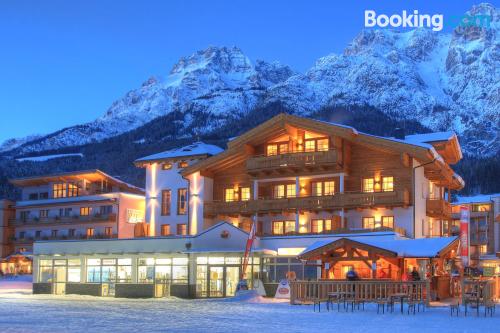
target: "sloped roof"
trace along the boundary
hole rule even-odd
[[[135,162],[157,161],[170,159],[174,158],[204,155],[210,156],[215,155],[223,151],[220,147],[202,142],[196,142],[186,146],[176,148],[158,153],[137,159]]]
[[[439,141],[447,141],[451,139],[456,135],[453,131],[448,131],[446,132],[439,132],[420,134],[409,135],[405,136],[405,141],[412,142],[423,143],[427,143]]]
[[[398,257],[421,258],[425,258],[436,257],[440,255],[442,251],[446,249],[459,239],[456,237],[448,237],[426,238],[413,239],[393,237],[360,237],[354,236],[352,237],[341,237],[334,240],[324,240],[313,243],[302,252],[299,256],[307,256],[308,253],[333,244],[341,239],[346,239],[395,253]]]
[[[459,204],[480,203],[484,203],[492,201],[492,198],[500,196],[500,192],[496,194],[481,194],[473,196],[457,196],[457,199],[452,203],[455,204]]]

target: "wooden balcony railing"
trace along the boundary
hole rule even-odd
[[[97,213],[96,215],[82,216],[65,216],[61,217],[57,216],[56,217],[40,218],[18,219],[10,219],[8,224],[17,226],[24,225],[37,225],[60,224],[74,224],[78,223],[101,222],[112,222],[116,221],[116,214],[106,214],[102,215]]]
[[[451,204],[447,201],[444,199],[427,199],[426,202],[426,208],[427,216],[435,218],[450,219],[451,217]]]
[[[208,216],[221,215],[243,215],[270,212],[279,212],[289,210],[310,210],[314,211],[327,210],[332,210],[346,208],[366,208],[378,206],[385,206],[389,207],[410,205],[409,190],[400,190],[402,191],[366,193],[338,193],[332,196],[317,196],[275,199],[264,199],[244,201],[223,202],[219,201],[206,202],[204,205],[204,214]]]
[[[388,280],[363,280],[357,281],[335,280],[320,280],[318,281],[290,281],[290,304],[297,304],[319,300],[328,300],[328,293],[346,293],[351,295],[355,299],[361,300],[369,302],[379,299],[385,299],[389,298],[391,294],[404,293],[413,296],[411,298],[429,303],[430,281],[414,281],[408,282]]]
[[[256,173],[262,171],[270,171],[278,169],[293,168],[317,167],[319,166],[323,167],[334,166],[338,163],[337,150],[326,150],[328,151],[306,152],[298,152],[268,156],[257,156],[249,158],[246,163],[247,172]]]

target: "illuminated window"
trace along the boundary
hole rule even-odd
[[[162,170],[168,170],[172,169],[172,165],[173,167],[172,163],[166,163],[162,164]]]
[[[93,228],[87,228],[86,232],[86,236],[89,238],[94,236],[95,233],[95,229]]]
[[[389,192],[394,190],[394,178],[392,177],[383,177],[382,180],[382,190],[385,192]]]
[[[165,190],[162,190],[161,209],[161,214],[162,216],[166,216],[170,215],[171,211],[171,190],[169,189]]]
[[[178,168],[184,168],[188,167],[188,162],[186,161],[182,161],[178,163]]]
[[[365,229],[374,229],[375,227],[375,221],[374,217],[363,217],[362,222],[364,230]]]
[[[161,225],[161,234],[162,236],[166,236],[170,235],[170,225],[168,224],[165,224]]]
[[[308,152],[314,152],[316,149],[316,140],[312,139],[313,140],[306,140],[305,143],[305,151]]]
[[[363,186],[362,188],[363,192],[374,192],[374,179],[372,178],[367,178],[363,179]]]
[[[312,182],[312,195],[315,196],[322,196],[323,192],[322,187],[322,182]]]
[[[62,198],[66,197],[66,184],[64,183],[56,183],[54,184],[53,185],[53,198]]]
[[[275,198],[279,199],[280,198],[284,198],[285,196],[285,185],[276,185],[275,184],[273,193],[274,197]]]
[[[267,146],[267,153],[266,151],[267,156],[273,156],[278,154],[278,145],[276,144],[270,144],[268,145]]]
[[[487,245],[480,245],[479,247],[479,251],[480,255],[483,255],[487,254]]]
[[[295,231],[295,221],[285,221],[285,233],[287,234],[296,232]]]
[[[317,142],[317,151],[325,151],[329,150],[329,141],[326,137],[325,139],[318,139]]]
[[[177,235],[187,235],[187,225],[185,224],[177,224]]]
[[[296,195],[296,185],[294,184],[287,184],[286,187],[286,196],[289,197],[295,197]]]
[[[226,202],[230,202],[235,201],[235,193],[234,188],[226,188],[225,191],[225,200]]]
[[[91,212],[91,207],[80,207],[80,215],[83,216],[89,216]]]
[[[284,154],[288,153],[288,143],[283,143],[279,144],[279,154]]]
[[[105,227],[104,230],[104,235],[109,238],[112,236],[112,227]]]
[[[290,234],[295,232],[295,221],[273,221],[273,234],[279,235],[286,234]]]
[[[250,200],[250,193],[251,195],[250,188],[248,187],[242,187],[241,190],[241,201],[246,201]]]
[[[178,189],[177,208],[177,214],[180,215],[185,215],[187,212],[187,189],[185,188],[180,188],[182,189]]]
[[[319,233],[323,232],[323,220],[318,220],[316,219],[311,221],[311,232],[314,233]]]
[[[489,212],[491,207],[490,208],[490,204],[475,204],[473,205],[472,206],[472,212]]]
[[[324,195],[334,195],[335,189],[335,182],[333,181],[327,181],[325,182],[324,183]]]
[[[324,230],[327,231],[331,231],[332,229],[332,220],[330,219],[325,219],[324,222]]]
[[[393,229],[394,227],[394,217],[392,216],[383,216],[382,219],[382,227],[390,228]]]
[[[68,187],[67,196],[70,197],[75,197],[79,195],[79,189],[77,184],[73,183],[68,183]]]

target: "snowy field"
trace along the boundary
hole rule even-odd
[[[322,312],[313,312],[312,306],[290,306],[289,303],[257,298],[246,300],[195,300],[161,299],[136,300],[74,296],[31,295],[31,285],[24,277],[15,281],[0,280],[0,332],[190,332],[274,332],[334,332],[343,333],[356,332],[441,333],[500,332],[500,308],[494,318],[473,315],[468,317],[450,317],[449,309],[445,307],[428,309],[425,313],[418,313],[414,316],[398,313],[376,315],[376,306],[369,304],[365,310],[352,313]]]

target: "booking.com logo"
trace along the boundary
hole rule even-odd
[[[383,28],[387,27],[398,28],[432,28],[433,31],[441,31],[445,25],[453,27],[463,27],[474,26],[489,29],[492,17],[488,15],[462,15],[449,17],[445,23],[443,14],[436,14],[432,15],[426,14],[420,14],[417,9],[410,13],[405,10],[402,11],[401,15],[397,14],[394,14],[390,16],[385,14],[378,14],[373,10],[365,10],[365,28],[378,27]]]

